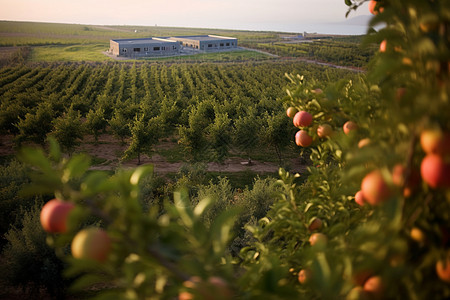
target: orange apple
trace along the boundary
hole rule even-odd
[[[390,188],[386,182],[380,170],[375,170],[365,176],[361,184],[361,190],[364,198],[369,204],[373,205],[377,205],[387,201],[391,194]]]
[[[293,118],[298,111],[295,107],[289,107],[286,112],[286,113],[289,118]]]
[[[358,191],[355,195],[355,201],[358,205],[363,206],[364,206],[365,202],[365,201],[362,191]]]
[[[437,154],[446,155],[450,154],[450,133],[445,133],[438,129],[428,129],[421,132],[420,137],[420,142],[421,146],[425,153],[430,154],[432,153]]]
[[[439,278],[443,281],[450,283],[450,258],[447,258],[446,261],[440,260],[436,263],[436,272]]]
[[[311,114],[305,111],[300,111],[296,113],[293,119],[293,122],[294,126],[299,127],[305,127],[309,126],[312,122],[313,118]]]
[[[44,230],[50,233],[63,233],[67,231],[67,226],[68,216],[71,211],[75,208],[75,205],[71,203],[62,201],[57,199],[54,199],[47,202],[42,208],[40,215],[40,221],[42,226]]]
[[[316,230],[320,230],[322,228],[323,224],[322,220],[318,218],[314,218],[308,227],[308,229],[311,233],[312,232]]]
[[[332,127],[328,124],[321,124],[323,125],[319,125],[317,129],[317,134],[319,137],[320,138],[324,138],[331,137],[333,131]]]
[[[442,157],[436,154],[429,154],[422,160],[421,167],[421,174],[422,178],[430,187],[435,188],[439,188],[443,187],[446,188],[450,187],[450,164],[444,161]]]
[[[386,52],[387,46],[387,42],[388,41],[384,40],[380,43],[380,52]]]
[[[320,233],[314,233],[310,236],[309,241],[312,246],[316,246],[320,248],[324,248],[327,245],[328,239],[324,234]]]
[[[295,136],[295,141],[297,145],[302,147],[306,147],[310,146],[313,140],[311,136],[306,131],[302,130],[301,130],[297,132]]]
[[[305,284],[306,283],[311,279],[312,275],[312,273],[310,269],[303,269],[299,271],[298,276],[298,280],[301,284]]]
[[[411,239],[415,241],[420,244],[424,244],[425,240],[426,242],[426,237],[422,230],[416,227],[413,227],[410,232],[410,235]]]
[[[72,254],[74,258],[95,260],[100,262],[104,262],[107,258],[109,254],[111,247],[111,241],[106,231],[100,228],[92,227],[90,228],[84,229],[77,233],[73,240],[71,244],[71,248]]]
[[[355,122],[351,121],[347,121],[343,126],[344,133],[348,135],[351,132],[357,129],[358,129],[358,125]]]

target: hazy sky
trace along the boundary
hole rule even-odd
[[[343,0],[0,0],[0,20],[16,20],[106,25],[151,25],[214,28],[261,30],[281,30],[301,24],[314,23],[328,23],[344,21],[347,8]],[[363,14],[367,14],[366,9],[362,9]],[[357,16],[353,12],[351,16]]]

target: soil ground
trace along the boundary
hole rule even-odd
[[[113,136],[105,134],[99,137],[97,144],[92,136],[86,136],[81,145],[76,148],[75,152],[83,152],[102,162],[90,167],[94,170],[114,170],[120,167],[125,169],[132,168],[136,168],[138,164],[137,158],[121,162],[120,157],[126,149],[128,145],[124,145]],[[279,168],[278,163],[252,160],[250,165],[243,157],[231,156],[222,163],[211,162],[207,164],[207,172],[227,172],[231,173],[238,172],[250,171],[261,174],[264,173],[276,173]],[[141,155],[141,165],[150,164],[154,165],[156,173],[162,175],[169,173],[177,173],[185,162],[170,162],[164,157],[156,153],[150,157],[146,155]],[[13,137],[9,135],[0,135],[0,156],[15,155]],[[306,168],[301,162],[299,158],[295,158],[288,161],[292,173],[303,173]],[[156,147],[156,152],[159,149],[171,149],[177,146],[175,141],[161,141]]]

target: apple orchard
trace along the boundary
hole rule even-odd
[[[450,3],[446,0],[383,0],[377,1],[345,0],[350,13],[367,1],[373,15],[370,25],[381,29],[369,31],[365,39],[368,44],[378,43],[380,47],[367,72],[356,80],[344,80],[325,86],[300,75],[287,74],[290,83],[284,102],[287,115],[298,130],[294,138],[301,155],[310,155],[308,172],[300,176],[280,169],[278,183],[283,188],[266,216],[246,225],[245,229],[251,241],[235,255],[229,249],[229,243],[234,234],[236,220],[242,211],[239,207],[223,210],[211,222],[205,222],[205,216],[215,203],[208,197],[192,204],[187,189],[180,188],[164,203],[143,207],[139,200],[140,182],[154,172],[150,165],[112,175],[99,172],[86,173],[89,167],[88,159],[81,155],[64,158],[55,142],[50,140],[49,155],[40,150],[24,149],[21,158],[33,166],[36,190],[53,192],[56,197],[42,208],[41,222],[48,235],[47,241],[67,263],[67,276],[76,277],[74,288],[85,289],[102,282],[99,299],[427,299],[450,299]]]

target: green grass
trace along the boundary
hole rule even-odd
[[[81,45],[59,46],[46,46],[34,47],[31,54],[30,61],[35,62],[77,62],[85,61],[100,62],[109,61],[113,60],[102,53],[108,49],[108,45],[102,44],[94,44],[92,45]]]

